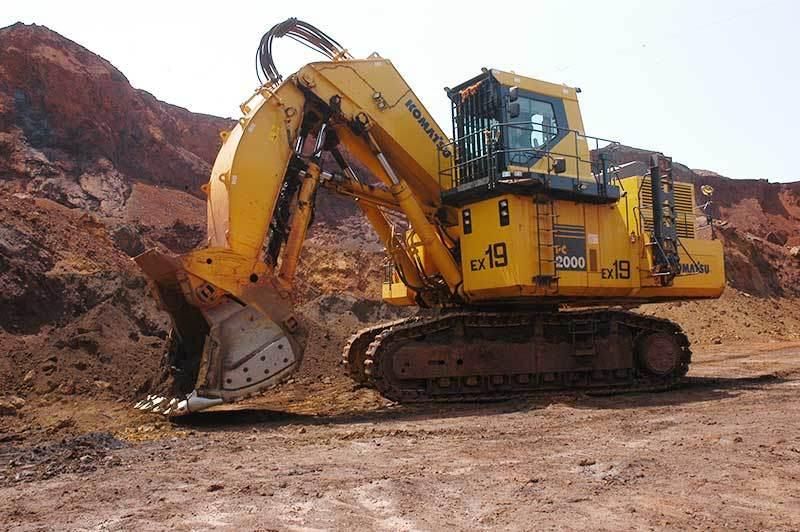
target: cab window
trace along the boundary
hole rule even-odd
[[[558,126],[553,105],[548,102],[520,96],[518,100],[520,107],[520,113],[518,117],[510,120],[509,133],[509,149],[513,155],[518,153],[526,158],[531,156],[530,150],[541,150],[558,135]],[[518,160],[519,157],[512,157]]]

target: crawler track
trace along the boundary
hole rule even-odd
[[[667,320],[617,310],[599,309],[595,310],[546,313],[456,312],[428,319],[416,318],[401,320],[362,330],[350,339],[344,353],[351,376],[374,387],[388,399],[403,402],[498,400],[547,390],[586,389],[598,393],[663,390],[674,386],[688,370],[691,356],[688,339],[679,326]]]
[[[345,367],[349,376],[358,383],[368,385],[370,380],[364,371],[364,365],[367,350],[378,334],[390,328],[404,324],[411,324],[419,318],[411,317],[413,318],[403,318],[389,322],[385,322],[380,324],[362,329],[357,332],[350,337],[343,348],[342,357],[342,363]]]

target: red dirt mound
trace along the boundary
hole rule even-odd
[[[0,285],[0,351],[5,354],[0,360],[0,377],[4,394],[12,393],[26,398],[54,393],[121,397],[132,396],[137,388],[157,368],[166,335],[167,320],[148,295],[146,283],[133,262],[116,247],[107,228],[92,215],[76,209],[68,209],[49,200],[3,195],[0,199]]]
[[[0,156],[0,176],[36,179],[35,187],[53,194],[63,194],[66,201],[81,206],[80,201],[91,202],[92,188],[107,188],[103,174],[113,170],[126,177],[195,191],[208,174],[219,144],[218,131],[231,127],[231,120],[199,114],[159,101],[147,92],[133,88],[124,75],[106,60],[45,27],[18,23],[0,30]],[[78,186],[72,187],[57,181],[66,178]]]

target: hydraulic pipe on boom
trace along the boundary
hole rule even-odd
[[[389,178],[391,185],[390,190],[414,229],[420,237],[423,247],[431,253],[432,260],[444,278],[452,294],[456,294],[457,288],[462,282],[460,271],[451,253],[442,241],[434,228],[433,224],[427,219],[421,207],[406,183],[397,176],[372,135],[368,131],[367,136],[378,160]]]

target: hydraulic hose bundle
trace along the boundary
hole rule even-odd
[[[332,60],[336,60],[344,58],[352,58],[348,52],[335,40],[311,24],[299,20],[295,18],[290,18],[272,27],[262,38],[256,54],[257,74],[259,81],[263,84],[276,84],[281,82],[283,78],[275,64],[272,49],[273,39],[286,36],[323,55]]]

